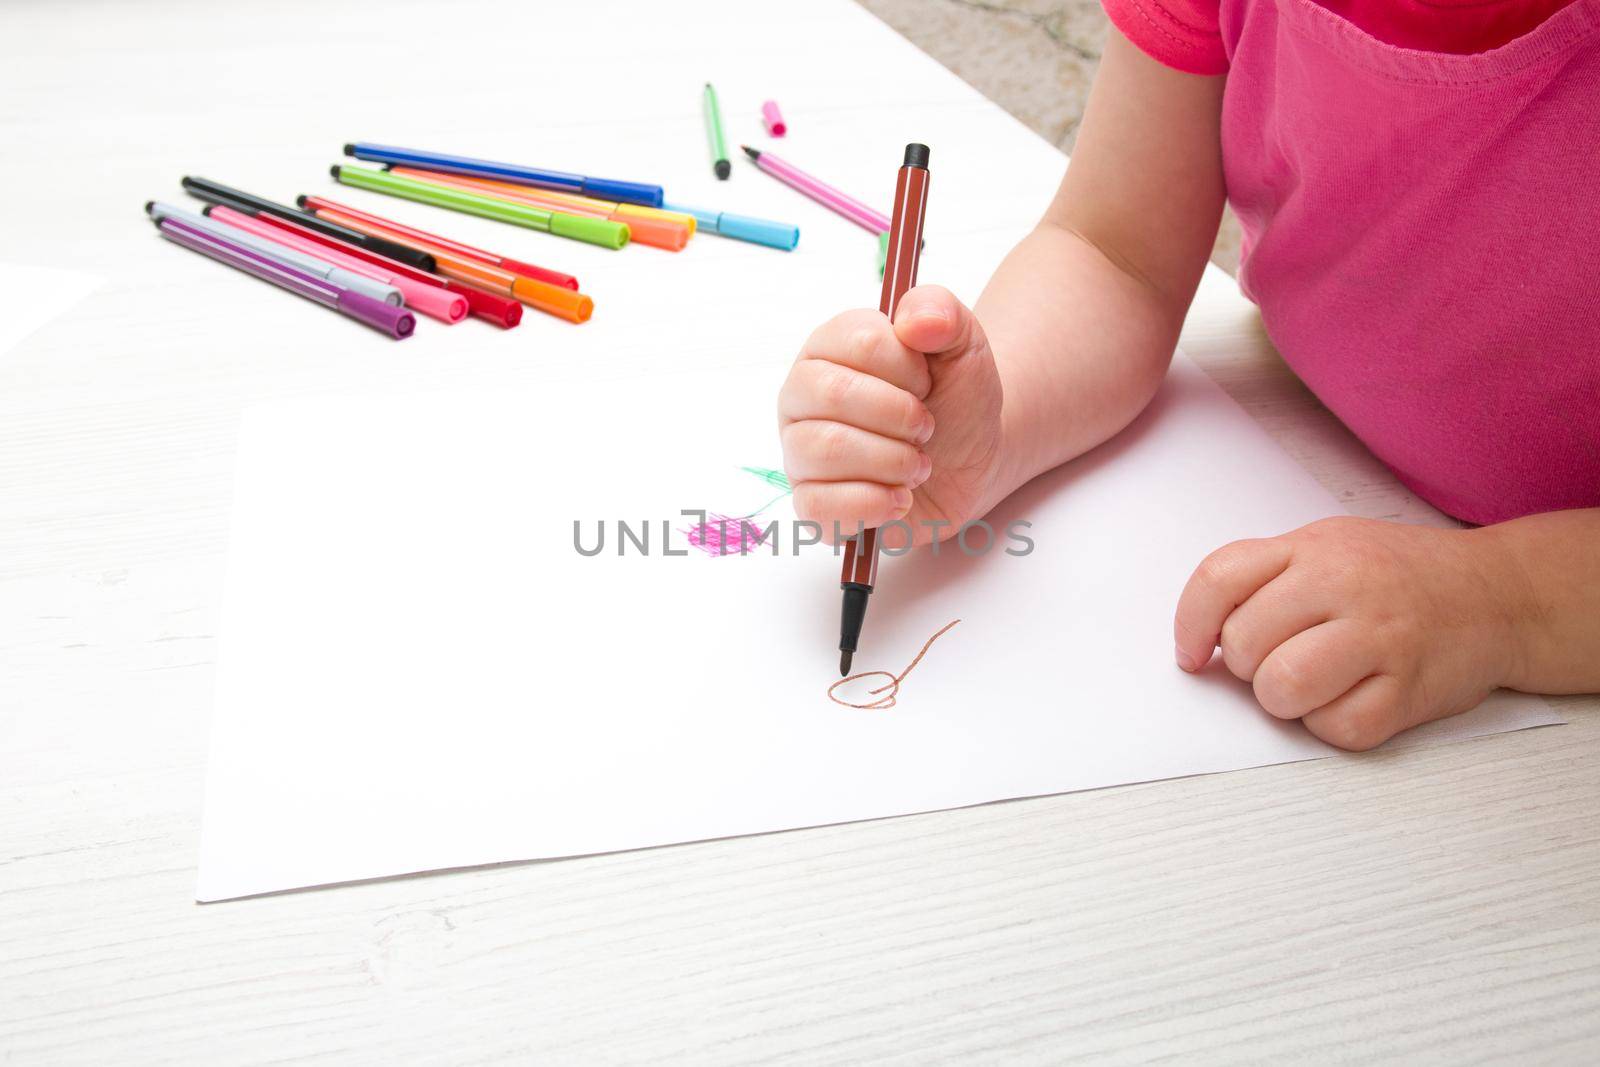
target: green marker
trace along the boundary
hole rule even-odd
[[[332,176],[342,184],[492,219],[612,249],[619,249],[628,244],[631,235],[627,226],[613,221],[544,210],[539,208],[412,179],[382,171],[336,165],[331,168]]]
[[[708,138],[712,157],[714,173],[719,180],[726,180],[730,177],[731,171],[717,95],[712,85],[708,81],[704,88],[704,107]]]

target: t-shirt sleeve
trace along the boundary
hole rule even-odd
[[[1219,30],[1220,0],[1101,0],[1111,22],[1140,50],[1164,65],[1183,72],[1201,75],[1219,75],[1227,72],[1229,64]]]

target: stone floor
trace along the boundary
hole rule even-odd
[[[1063,151],[1070,153],[1109,25],[1097,0],[858,0],[867,9]],[[1224,219],[1212,260],[1232,274],[1238,263],[1238,228],[1230,212]]]

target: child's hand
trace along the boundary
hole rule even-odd
[[[1343,749],[1371,749],[1406,728],[1469,709],[1513,675],[1517,633],[1510,606],[1519,601],[1519,571],[1486,530],[1442,530],[1355,518],[1321,520],[1281,537],[1234,542],[1209,555],[1190,578],[1180,598],[1175,617],[1176,659],[1185,670],[1199,670],[1220,641],[1224,663],[1233,674],[1251,683],[1262,708],[1282,719],[1300,718],[1314,735]]]
[[[910,524],[917,544],[953,536],[963,522],[980,517],[993,503],[1000,448],[1001,385],[987,340],[973,313],[942,288],[924,285],[910,290],[901,300],[893,327],[879,311],[847,311],[824,324],[808,339],[779,395],[779,417],[785,469],[793,487],[797,515],[822,525],[825,540],[833,542],[834,523],[846,538],[860,525],[870,528],[898,518]],[[905,530],[892,526],[882,534],[882,546],[896,549],[906,542]]]

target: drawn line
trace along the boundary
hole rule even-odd
[[[792,486],[784,472],[780,470],[747,466],[742,466],[740,469],[756,476],[779,488],[783,489],[786,493],[792,491]]]
[[[924,657],[934,642],[960,622],[959,618],[947,624],[928,639],[910,663],[898,677],[886,671],[871,671],[850,675],[832,684],[828,689],[828,696],[835,703],[846,707],[865,710],[886,710],[896,706],[899,686]],[[835,697],[835,690],[848,683],[871,676],[882,676],[889,679],[888,683],[870,691],[867,695],[888,694],[868,703],[854,703]]]

